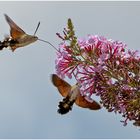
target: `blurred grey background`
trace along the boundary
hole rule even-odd
[[[74,106],[72,111],[66,115],[61,116],[57,112],[57,107],[58,103],[62,98],[50,81],[50,74],[55,73],[55,63],[56,53],[54,49],[49,45],[39,41],[26,47],[17,49],[13,54],[8,48],[0,52],[0,138],[33,138],[31,139],[40,138],[66,138],[64,139],[73,138],[90,138],[94,139],[99,138],[114,138],[122,139],[125,138],[140,138],[140,133],[139,128],[133,126],[131,121],[126,127],[119,121],[123,119],[120,114],[108,113],[104,108],[99,111],[91,111]],[[59,2],[42,1],[30,2],[27,1],[23,2],[14,1],[10,2],[6,1],[0,1],[0,39],[3,40],[5,34],[9,34],[9,27],[4,18],[3,14],[6,13],[28,34],[33,34],[37,25],[38,21],[42,22],[37,33],[38,37],[49,41],[57,47],[61,40],[56,35],[57,32],[62,32],[64,27],[66,27],[67,19],[71,18],[75,26],[76,34],[79,38],[85,37],[89,34],[96,34],[105,36],[106,38],[110,38],[122,41],[127,44],[129,49],[139,50],[140,42],[140,2],[83,2]],[[72,84],[76,81],[73,80],[67,80]]]

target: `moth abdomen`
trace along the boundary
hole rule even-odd
[[[67,97],[62,100],[64,101],[59,102],[59,106],[58,104],[59,109],[56,111],[61,114],[65,114],[69,112],[71,109],[72,111],[72,107],[75,101],[76,100],[71,101],[70,102],[69,97]]]

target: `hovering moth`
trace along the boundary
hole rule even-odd
[[[24,32],[9,16],[5,14],[4,15],[6,20],[10,27],[10,35],[11,37],[9,41],[9,44],[8,44],[12,51],[16,51],[14,50],[20,47],[23,47],[32,43],[38,40],[38,37],[33,35],[29,35]],[[10,42],[12,39],[12,43]]]
[[[67,113],[71,110],[72,110],[73,105],[74,103],[78,106],[83,108],[87,108],[93,110],[97,110],[101,109],[101,106],[95,101],[91,99],[90,100],[89,102],[85,97],[86,96],[82,96],[80,92],[80,88],[78,84],[76,84],[72,86],[68,83],[59,77],[55,74],[52,74],[52,81],[53,85],[57,88],[60,94],[64,97],[62,101],[60,102],[59,103],[58,108],[59,106],[58,113],[62,114],[66,114]]]

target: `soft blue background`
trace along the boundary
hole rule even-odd
[[[66,115],[62,116],[56,113],[58,102],[62,99],[61,97],[51,83],[49,75],[55,72],[55,50],[47,44],[39,41],[24,48],[17,49],[13,54],[8,48],[0,52],[0,138],[128,138],[140,138],[140,132],[138,128],[133,126],[131,122],[125,127],[120,123],[121,117],[119,114],[109,113],[104,109],[97,111],[91,111],[74,106],[72,111]],[[94,34],[103,35],[108,38],[111,38],[115,40],[120,40],[128,44],[128,47],[135,50],[140,48],[140,2],[46,2],[26,2],[19,2],[0,2],[0,37],[2,41],[5,34],[9,34],[9,27],[4,18],[3,14],[6,13],[24,30],[29,34],[33,34],[37,25],[38,21],[42,21],[40,27],[37,33],[38,37],[49,41],[57,47],[60,41],[55,34],[57,32],[61,32],[66,25],[68,18],[71,18],[75,26],[75,29],[78,37],[85,37],[89,34]],[[69,80],[71,84],[75,82],[74,80]]]

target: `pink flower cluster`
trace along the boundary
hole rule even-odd
[[[71,46],[69,42],[64,42],[59,45],[59,50],[57,53],[56,66],[56,70],[57,74],[64,78],[64,76],[68,76],[71,79],[73,75],[77,81],[81,86],[81,94],[89,96],[93,95],[100,96],[101,102],[106,109],[110,112],[114,111],[116,113],[121,113],[123,117],[125,117],[124,125],[126,125],[128,120],[133,120],[135,125],[140,125],[140,56],[138,51],[133,51],[127,50],[127,46],[120,41],[116,41],[109,39],[107,39],[101,36],[94,35],[89,35],[87,39],[79,39],[75,45]]]

